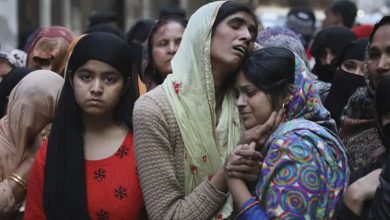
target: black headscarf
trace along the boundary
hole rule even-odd
[[[97,33],[91,33],[81,38],[70,55],[66,70],[66,78],[64,86],[62,90],[51,132],[49,138],[46,159],[43,196],[43,203],[46,216],[50,220],[54,219],[57,220],[66,219],[79,220],[89,219],[87,206],[86,187],[85,167],[83,145],[83,127],[80,109],[76,103],[71,81],[77,69],[83,65],[89,60],[97,60],[111,65],[125,78],[125,87],[119,102],[115,110],[115,116],[116,120],[126,123],[130,130],[132,129],[132,112],[134,103],[136,99],[134,89],[128,81],[131,74],[131,60],[129,50],[127,43],[111,33],[95,32]]]
[[[348,100],[356,90],[357,88],[365,86],[365,80],[364,76],[351,73],[345,71],[340,68],[338,68],[335,72],[331,88],[324,104],[324,105],[330,112],[338,127],[340,126],[340,119],[344,106],[347,104]],[[365,50],[368,44],[368,39],[360,39],[355,41],[350,42],[342,52],[335,58],[333,62],[336,66],[340,67],[342,63],[346,60],[351,59],[357,60],[364,61]]]
[[[347,28],[339,26],[331,26],[333,27],[328,27],[321,30],[315,37],[312,45],[310,51],[315,59],[316,63],[312,70],[312,72],[318,76],[319,80],[332,83],[333,78],[336,67],[333,63],[324,65],[320,61],[320,57],[324,55],[325,51],[325,48],[329,48],[332,53],[337,57],[344,49],[348,43],[356,39],[355,35],[352,31]]]
[[[382,116],[390,112],[390,76],[384,76],[380,82],[379,82],[376,90],[375,99],[376,121],[378,129],[379,134],[384,145],[387,151],[389,151],[390,149],[390,123],[385,124],[383,125],[381,120]]]
[[[21,67],[15,67],[4,77],[0,84],[0,118],[1,118],[5,115],[5,111],[8,99],[7,98],[10,94],[12,90],[25,76],[31,72],[32,72],[32,70],[27,68]]]

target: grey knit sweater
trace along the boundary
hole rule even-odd
[[[226,194],[217,190],[208,180],[203,181],[192,193],[186,196],[184,191],[184,146],[179,127],[172,108],[161,85],[138,99],[135,105],[133,116],[133,120],[135,139],[135,146],[138,170],[139,176],[148,214],[151,220],[164,219],[183,219],[187,220],[194,219],[201,220],[209,219],[215,215],[224,203],[226,199]]]

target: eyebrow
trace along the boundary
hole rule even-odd
[[[244,18],[240,17],[236,17],[232,18],[229,22],[230,23],[238,22],[240,25],[247,24],[250,26],[248,28],[252,35],[256,36],[257,34],[257,28],[254,22],[249,21],[248,23]]]

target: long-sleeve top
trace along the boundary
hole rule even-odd
[[[146,207],[150,220],[171,219],[195,219],[200,220],[205,219],[209,219],[215,215],[225,202],[226,198],[226,194],[217,190],[207,179],[195,188],[189,195],[185,195],[184,182],[184,144],[181,136],[180,129],[167,96],[163,88],[159,86],[138,99],[135,105],[133,116],[133,122],[135,134],[135,144],[137,164]]]

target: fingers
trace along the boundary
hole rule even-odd
[[[233,171],[229,171],[231,172],[228,172],[228,177],[231,178],[236,178],[241,179],[247,182],[252,182],[257,181],[258,177],[258,174],[246,173],[237,172]]]
[[[285,114],[285,108],[281,108],[278,112],[276,116],[275,121],[273,125],[272,131],[276,130],[279,125],[280,125],[284,118]]]
[[[239,149],[233,152],[235,153],[235,154],[242,157],[242,159],[246,159],[248,160],[257,162],[262,160],[263,158],[262,154],[260,152],[253,150],[243,150]]]

